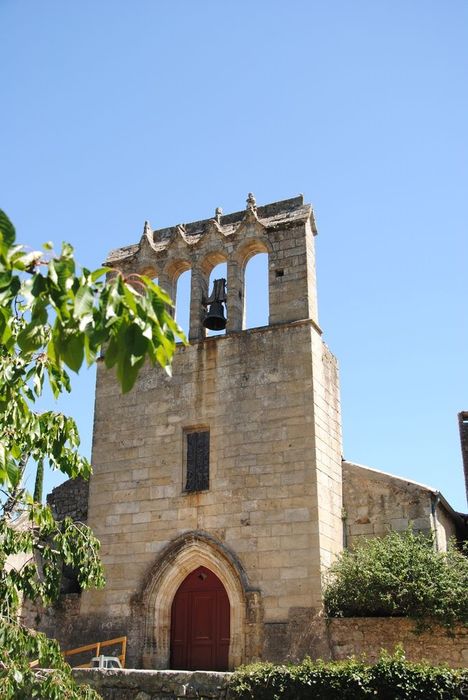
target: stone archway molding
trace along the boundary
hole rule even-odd
[[[191,531],[176,538],[163,550],[147,575],[138,598],[145,614],[145,633],[143,655],[143,668],[163,669],[169,667],[170,647],[171,607],[176,591],[191,571],[200,566],[205,566],[218,576],[225,588],[229,599],[231,639],[229,654],[229,668],[233,669],[245,662],[246,658],[259,655],[260,651],[251,648],[257,646],[260,639],[259,628],[261,620],[261,599],[260,592],[250,587],[246,573],[238,559],[224,544],[206,532],[200,531]]]

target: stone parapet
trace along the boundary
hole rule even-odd
[[[204,700],[223,700],[227,699],[228,685],[231,674],[218,672],[162,671],[124,670],[74,669],[73,674],[76,681],[81,684],[88,684],[101,694],[104,700],[180,700],[178,698]]]

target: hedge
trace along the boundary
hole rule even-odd
[[[420,533],[415,533],[410,528],[403,532],[392,532],[381,538],[371,538],[359,543],[355,549],[343,551],[329,569],[327,585],[324,594],[325,612],[330,617],[372,617],[403,616],[415,619],[419,631],[430,628],[435,622],[451,630],[456,624],[468,624],[468,549],[460,551],[451,543],[447,552],[435,551],[433,537]]]
[[[382,700],[453,700],[468,697],[468,670],[456,670],[443,666],[436,667],[423,663],[412,663],[405,660],[403,652],[399,649],[393,656],[383,652],[378,662],[371,666],[362,660],[352,659],[340,662],[328,662],[305,660],[300,664],[279,666],[269,663],[259,663],[241,668],[233,675],[230,685],[230,697],[234,700],[368,700],[373,697]]]

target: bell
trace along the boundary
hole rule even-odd
[[[211,304],[209,309],[203,322],[203,326],[208,329],[214,331],[218,331],[226,329],[226,319],[224,313],[223,302],[215,300]]]

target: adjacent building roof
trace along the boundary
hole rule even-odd
[[[460,435],[461,447],[464,471],[465,478],[466,496],[468,502],[468,411],[461,411],[458,415]]]

